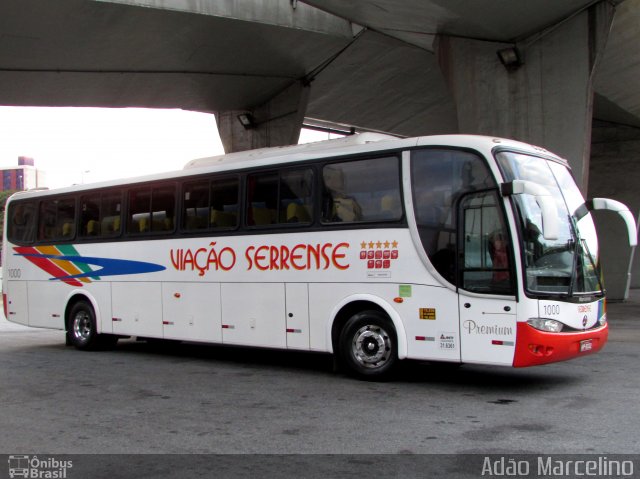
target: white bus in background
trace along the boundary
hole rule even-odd
[[[66,329],[68,342],[85,350],[114,345],[119,338],[131,336],[334,353],[347,370],[357,376],[374,378],[388,375],[399,360],[410,359],[522,367],[560,361],[596,352],[604,346],[608,336],[604,291],[598,263],[598,243],[590,209],[613,209],[626,221],[631,245],[636,243],[634,219],[625,206],[612,200],[583,201],[566,161],[542,149],[510,140],[460,135],[398,139],[382,135],[364,134],[342,139],[297,146],[250,151],[189,162],[183,171],[122,181],[16,194],[8,202],[4,239],[3,292],[7,319],[30,326]]]

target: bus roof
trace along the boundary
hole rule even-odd
[[[45,196],[49,194],[60,194],[154,181],[177,179],[201,173],[231,171],[237,169],[274,165],[375,151],[395,150],[411,148],[419,146],[447,146],[474,149],[486,154],[496,147],[500,146],[553,158],[567,164],[566,161],[542,148],[513,140],[477,135],[463,135],[459,134],[403,138],[377,133],[364,133],[341,138],[290,146],[264,148],[202,158],[189,161],[182,170],[101,182],[66,187],[49,190],[40,188],[17,193],[13,196]]]
[[[197,168],[216,165],[223,163],[225,164],[243,162],[250,160],[295,155],[295,154],[321,152],[348,147],[358,146],[385,141],[398,140],[400,139],[394,136],[377,133],[363,133],[337,139],[327,140],[297,145],[264,148],[244,151],[210,157],[191,160],[183,167],[186,169]]]

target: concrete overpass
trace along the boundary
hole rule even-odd
[[[637,214],[640,204],[633,179],[640,176],[640,48],[640,0],[542,0],[522,2],[503,0],[232,0],[3,0],[0,4],[0,104],[9,105],[181,108],[215,113],[226,151],[294,143],[303,122],[381,131],[408,136],[458,132],[506,136],[538,144],[569,158],[581,187],[592,196],[612,196],[628,203]],[[629,252],[604,255],[605,264],[620,281],[620,287],[624,286]],[[516,46],[520,55],[516,65],[506,68],[495,53]],[[236,115],[249,112],[257,124],[249,131],[240,125]],[[615,241],[605,244],[605,251],[622,251]],[[599,228],[617,228],[602,216]]]

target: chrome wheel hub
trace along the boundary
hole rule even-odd
[[[92,328],[91,319],[88,313],[84,311],[79,311],[75,316],[72,323],[73,327],[73,333],[75,338],[79,340],[84,342],[88,341],[92,333]]]
[[[359,329],[354,336],[352,344],[352,353],[357,362],[362,366],[368,368],[378,368],[382,366],[389,360],[392,351],[391,344],[391,339],[384,329],[375,325],[368,325]]]

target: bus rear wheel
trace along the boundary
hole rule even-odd
[[[80,350],[96,350],[115,346],[118,337],[110,335],[102,335],[97,333],[97,326],[95,313],[93,307],[86,300],[80,300],[73,305],[69,312],[67,320],[67,342]]]
[[[396,333],[392,323],[386,315],[378,311],[363,311],[352,316],[346,323],[342,330],[339,341],[339,351],[342,362],[350,374],[363,379],[378,380],[388,378],[397,362],[397,344]]]

